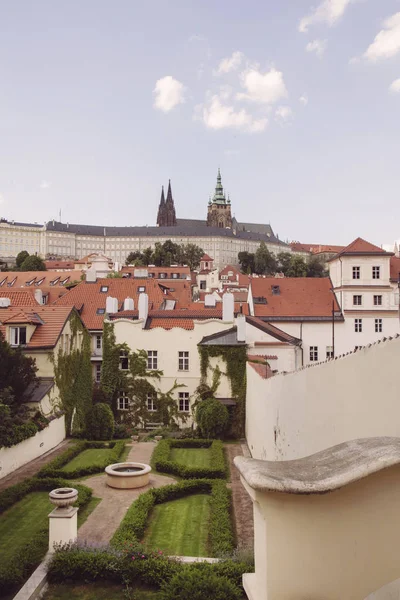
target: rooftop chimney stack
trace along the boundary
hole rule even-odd
[[[138,306],[139,314],[139,320],[143,320],[142,327],[143,328],[145,327],[148,315],[149,302],[148,295],[145,293],[140,293],[139,296]]]
[[[118,312],[118,302],[117,298],[114,298],[110,296],[107,296],[106,301],[106,313],[109,314],[113,314]]]
[[[134,301],[132,298],[128,297],[124,300],[124,305],[123,307],[124,311],[129,311],[134,310]]]
[[[215,307],[216,305],[216,300],[215,296],[212,295],[214,294],[207,294],[205,295],[205,299],[204,301],[205,307]]]
[[[244,315],[242,314],[238,314],[236,321],[237,327],[237,341],[240,342],[245,342],[246,340],[246,320]]]
[[[228,292],[223,295],[223,303],[222,320],[226,322],[233,322],[234,318],[234,297],[232,293]]]

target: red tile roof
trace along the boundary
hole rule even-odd
[[[398,282],[400,279],[400,258],[398,257],[392,256],[390,260],[390,277],[391,281]]]
[[[261,355],[248,355],[248,364],[264,379],[266,379],[273,376],[272,371],[269,365],[264,363],[268,357]],[[277,357],[273,357],[274,359]]]
[[[201,262],[203,261],[210,262],[208,261],[212,261],[215,260],[208,255],[209,254],[204,254],[200,260]]]
[[[175,328],[173,327],[181,328],[187,330],[194,330],[194,323],[193,319],[185,318],[158,318],[150,317],[150,322],[148,328],[151,329],[158,328],[162,328],[168,330]]]
[[[163,267],[145,266],[141,267],[127,266],[123,266],[121,270],[123,274],[129,273],[132,277],[137,269],[139,271],[144,269],[148,271],[149,274],[153,274],[155,279],[176,279],[171,276],[177,273],[181,275],[185,275],[185,278],[189,276],[191,272],[189,267],[180,265],[180,266]],[[161,274],[166,274],[168,277],[160,277]]]
[[[345,246],[335,245],[311,244],[304,244],[297,242],[293,242],[289,245],[293,251],[302,252],[307,252],[315,254],[322,253],[338,253],[344,250]]]
[[[149,310],[156,309],[160,309],[165,299],[164,295],[157,280],[149,279],[138,279],[100,278],[94,283],[86,282],[82,282],[57,301],[56,305],[73,306],[80,310],[81,317],[86,327],[90,330],[101,330],[103,327],[103,322],[105,314],[97,314],[98,309],[106,309],[106,297],[112,297],[117,298],[119,307],[127,297],[133,298],[135,308],[138,307],[139,292],[138,288],[143,286],[149,297]],[[103,292],[100,291],[102,286],[108,287],[108,292]]]
[[[259,304],[254,303],[255,317],[269,317],[275,320],[282,318],[299,318],[304,317],[309,318],[332,317],[332,304],[334,300],[334,312],[341,312],[335,296],[331,290],[332,284],[330,278],[285,278],[281,279],[271,278],[253,278],[251,285],[253,298],[264,298],[268,302]],[[272,290],[278,286],[280,294],[274,294]]]
[[[67,289],[65,286],[69,283],[80,279],[81,271],[70,271],[59,272],[49,271],[15,272],[4,272],[0,273],[0,291],[17,290],[23,289],[31,291],[39,287],[43,294],[47,296],[47,303],[52,304],[61,296],[66,293]]]
[[[168,297],[171,299],[175,299],[177,303],[176,308],[184,308],[188,306],[192,301],[192,293],[191,291],[192,287],[190,281],[180,280],[168,281],[168,283],[158,280],[160,287],[168,290]]]
[[[21,306],[37,306],[38,304],[34,296],[33,290],[28,290],[18,289],[14,290],[10,289],[8,290],[4,290],[0,287],[0,298],[10,298],[10,307]]]
[[[56,271],[62,269],[73,270],[75,262],[73,261],[65,261],[49,260],[44,262],[47,270],[54,270]]]
[[[30,349],[53,348],[56,344],[68,318],[73,310],[73,307],[39,306],[33,308],[30,306],[23,308],[14,308],[0,309],[0,331],[6,336],[6,325],[24,323],[35,323],[36,327],[31,339],[25,348]]]
[[[359,237],[339,252],[337,256],[354,255],[383,255],[390,256],[394,253],[389,253],[377,246]]]

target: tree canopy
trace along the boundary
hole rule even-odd
[[[23,261],[20,267],[20,271],[45,271],[47,270],[43,259],[38,256],[34,255],[28,255]]]
[[[192,243],[182,244],[177,244],[167,239],[163,244],[156,242],[154,249],[150,247],[146,248],[141,252],[137,251],[132,252],[126,257],[126,265],[143,266],[147,266],[153,264],[159,267],[164,266],[168,267],[172,264],[186,264],[193,270],[199,266],[201,257],[203,256],[204,252],[200,247]]]
[[[254,273],[262,275],[274,276],[277,273],[283,273],[285,277],[326,277],[327,273],[323,259],[316,256],[311,256],[307,259],[301,255],[288,252],[281,252],[276,256],[269,251],[265,243],[261,242],[260,246],[255,253],[245,252],[238,253],[238,259],[242,272],[248,274]]]
[[[0,404],[6,404],[10,409],[11,415],[15,415],[22,411],[23,403],[30,399],[27,394],[28,388],[33,391],[38,381],[36,375],[37,369],[35,359],[25,356],[19,347],[13,349],[0,332]]]
[[[29,254],[26,250],[22,250],[24,251],[19,252],[16,258],[16,267],[19,269],[22,265],[25,260],[29,255]]]

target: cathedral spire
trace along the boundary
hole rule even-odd
[[[173,197],[172,196],[171,183],[169,179],[167,197],[165,200],[164,191],[163,187],[161,197],[158,213],[157,221],[157,225],[162,227],[171,226],[175,226],[177,223]]]
[[[164,186],[162,186],[161,198],[160,200],[157,217],[157,226],[162,226],[163,222],[162,224],[163,217],[165,210],[165,201],[164,190]]]
[[[170,202],[174,203],[173,202],[171,187],[171,180],[169,180],[167,196],[167,198],[166,202]]]
[[[218,168],[217,181],[213,198],[213,202],[217,204],[225,204],[226,200],[225,195],[223,190],[221,174],[220,172],[220,168]]]

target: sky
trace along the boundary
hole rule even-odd
[[[205,218],[209,196],[213,193],[218,166],[238,221],[269,223],[281,239],[309,243],[347,244],[359,235],[377,244],[390,243],[400,235],[400,0],[147,0],[143,3],[136,0],[1,0],[0,5],[0,216],[18,221],[43,223],[54,218],[64,222],[109,225],[155,225],[161,186],[171,184],[178,218]]]

